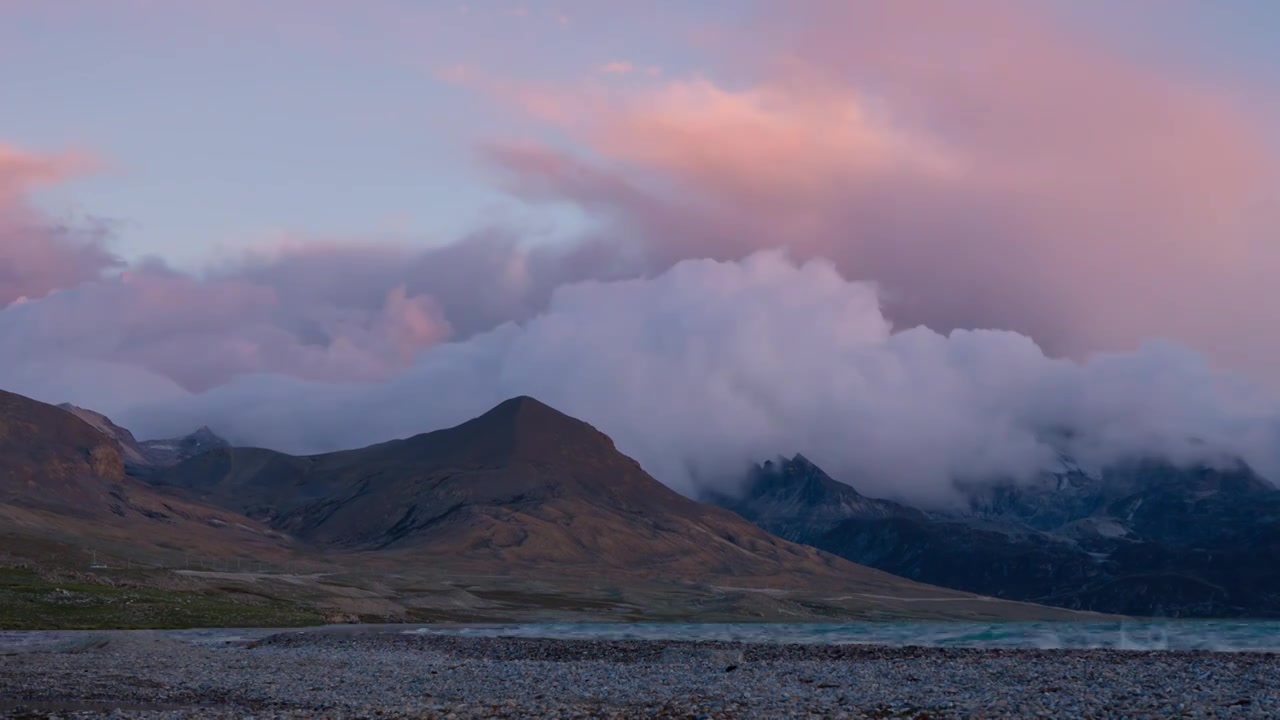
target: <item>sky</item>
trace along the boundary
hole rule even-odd
[[[318,452],[435,428],[527,391],[594,422],[683,492],[748,460],[798,450],[883,492],[938,497],[957,475],[1022,475],[1056,457],[1049,436],[1087,421],[1098,431],[1073,450],[1102,460],[1207,447],[1270,468],[1280,447],[1275,280],[1280,267],[1280,11],[1273,2],[996,0],[611,2],[248,0],[0,0],[0,339],[0,387],[108,411],[154,437],[209,423],[244,443]],[[381,415],[358,429],[342,420],[346,404]]]
[[[463,2],[421,0],[228,2],[119,0],[6,0],[0,8],[0,139],[38,152],[80,147],[103,160],[101,172],[46,192],[40,201],[54,211],[91,214],[120,224],[113,248],[129,258],[153,254],[192,267],[214,254],[251,246],[277,234],[360,235],[379,233],[407,236],[420,243],[443,242],[501,212],[526,221],[525,209],[496,190],[476,161],[472,147],[479,138],[529,131],[441,77],[443,69],[463,65],[522,79],[572,83],[611,63],[658,69],[671,77],[697,73],[733,73],[716,61],[716,36],[747,24],[761,9],[747,0],[713,0],[705,3]],[[1214,73],[1221,81],[1265,87],[1280,80],[1280,10],[1265,0],[1231,2],[1087,3],[1071,11],[1103,39]]]
[[[499,72],[516,67],[524,78],[575,80],[617,60],[683,68],[697,67],[699,53],[692,35],[719,22],[733,22],[744,13],[744,3],[666,4],[656,13],[637,6],[603,10],[584,2],[434,2],[421,0],[230,2],[64,1],[7,1],[0,6],[0,92],[4,107],[0,135],[6,142],[42,152],[81,147],[101,159],[102,171],[45,193],[40,202],[53,211],[85,213],[120,224],[113,248],[128,258],[154,254],[188,267],[198,266],[212,254],[238,251],[280,234],[405,236],[415,243],[441,243],[504,212],[520,222],[527,212],[495,189],[476,159],[473,146],[480,137],[522,133],[527,128],[442,77],[451,68],[464,65]],[[563,213],[546,222],[573,222]]]

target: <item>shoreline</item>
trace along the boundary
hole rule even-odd
[[[658,642],[692,641],[798,645],[870,645],[897,647],[1054,650],[1189,651],[1280,653],[1280,620],[1123,618],[1085,623],[1052,621],[936,621],[778,622],[597,621],[389,623],[338,623],[304,626],[247,626],[148,628],[50,629],[0,629],[0,656],[131,635],[151,635],[203,644],[259,640],[270,635],[389,635],[400,634],[481,638],[516,638],[555,640],[642,640]]]
[[[390,633],[280,633],[244,643],[200,645],[142,632],[115,635],[106,642],[68,651],[22,653],[0,660],[0,715],[25,718],[50,717],[212,718],[217,717],[421,717],[430,718],[603,717],[608,718],[951,717],[1274,717],[1280,714],[1280,654],[1256,652],[990,649],[690,641],[491,638]]]

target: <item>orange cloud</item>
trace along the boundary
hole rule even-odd
[[[691,184],[733,194],[740,198],[816,198],[828,195],[833,185],[900,173],[936,178],[959,177],[963,163],[955,153],[926,137],[906,131],[856,93],[828,87],[797,91],[781,85],[766,85],[740,91],[726,90],[704,79],[673,82],[641,90],[593,119],[589,134],[595,148],[607,156],[658,169]]]
[[[608,74],[626,75],[632,73],[635,69],[632,63],[625,61],[612,61],[602,66],[599,70],[601,73]]]
[[[0,204],[16,202],[26,193],[40,186],[51,185],[99,168],[98,160],[84,153],[70,152],[53,155],[41,155],[25,151],[14,146],[0,143]]]
[[[98,164],[90,156],[80,153],[41,155],[25,151],[10,145],[0,144],[0,309],[15,303],[36,299],[98,277],[107,269],[119,265],[120,261],[104,248],[102,229],[93,227],[76,227],[48,218],[29,204],[27,194],[39,187],[55,184],[95,168]]]

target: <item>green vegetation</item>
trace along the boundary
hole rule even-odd
[[[47,581],[34,572],[20,569],[0,569],[0,630],[139,629],[214,627],[291,627],[322,624],[323,617],[313,610],[272,598],[224,591],[177,591],[146,587],[119,587],[84,583]]]

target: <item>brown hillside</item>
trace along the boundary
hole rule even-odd
[[[0,531],[16,536],[93,539],[143,548],[162,546],[175,550],[191,550],[205,555],[256,554],[266,557],[289,544],[279,533],[235,513],[171,497],[142,482],[126,476],[121,448],[114,439],[70,412],[15,394],[0,390]]]
[[[169,487],[157,487],[125,474],[116,441],[65,410],[0,392],[0,553],[35,560],[38,567],[88,568],[90,557],[137,558],[140,551],[187,563],[186,552],[202,558],[246,559],[255,567],[277,565],[265,575],[234,571],[150,572],[129,582],[192,584],[229,598],[273,598],[372,619],[478,621],[593,619],[815,619],[841,617],[1063,617],[1068,612],[986,599],[911,582],[776,538],[732,513],[689,500],[655,481],[597,430],[529,398],[515,398],[458,427],[357,450],[300,458],[260,449],[215,449],[148,477]],[[280,572],[281,561],[302,561],[312,572]],[[38,548],[60,548],[58,557]],[[99,580],[117,582],[110,571]]]
[[[770,585],[867,582],[906,589],[911,583],[769,535],[733,513],[687,499],[652,478],[598,430],[528,397],[509,399],[483,415],[456,427],[356,450],[309,457],[295,457],[258,449],[220,449],[190,460],[157,477],[158,482],[185,489],[195,498],[258,518],[298,538],[330,548],[352,551],[397,551],[423,561],[500,569],[543,568],[556,572],[586,569],[685,579],[712,577],[752,578]]]

